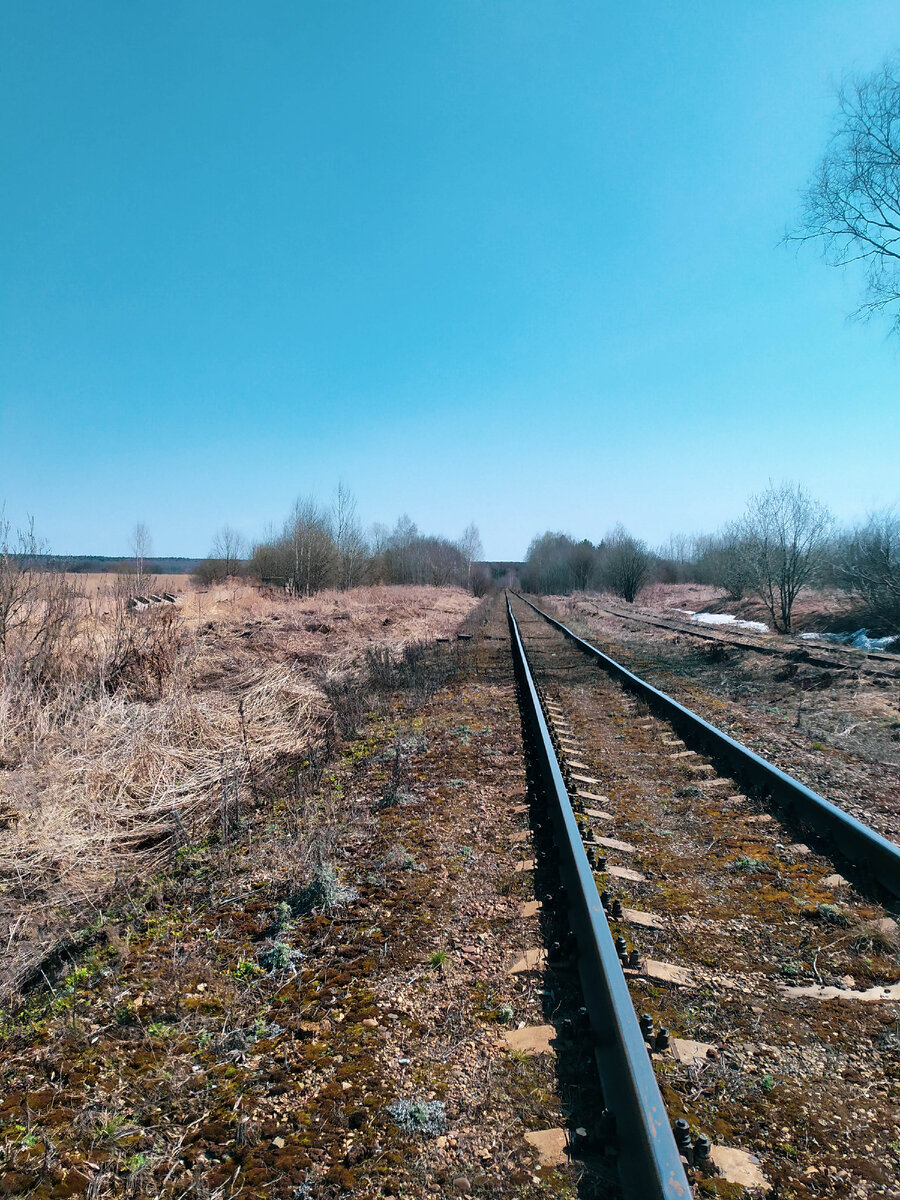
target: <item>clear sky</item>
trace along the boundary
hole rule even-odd
[[[426,530],[455,536],[474,518],[489,558],[521,557],[533,533],[557,527],[596,540],[617,520],[651,541],[719,525],[770,479],[798,478],[843,519],[900,499],[900,345],[881,324],[848,322],[861,282],[777,243],[798,212],[799,193],[825,147],[842,73],[875,70],[900,44],[900,5],[872,0],[693,0],[689,3],[532,0],[152,0],[5,0],[0,9],[0,498],[14,522],[29,514],[57,553],[124,553],[135,521],[147,523],[157,553],[202,555],[223,522],[254,538],[303,492],[327,501],[339,478],[355,491],[364,520],[392,522],[404,510]]]

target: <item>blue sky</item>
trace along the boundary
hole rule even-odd
[[[900,45],[900,6],[872,1],[632,3],[447,0],[236,3],[6,0],[0,12],[0,498],[14,522],[29,515],[57,553],[125,553],[136,520],[149,525],[157,553],[204,555],[216,527],[228,522],[253,538],[309,491],[327,502],[339,478],[355,491],[364,520],[392,522],[404,510],[426,530],[454,535],[476,519],[489,557],[520,557],[533,533],[559,527],[596,540],[618,520],[649,540],[718,526],[770,479],[797,478],[844,519],[900,499],[900,347],[880,324],[849,321],[861,280],[826,267],[815,252],[778,246],[829,134],[841,75],[874,70]]]

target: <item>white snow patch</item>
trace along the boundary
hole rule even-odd
[[[731,614],[723,613],[699,612],[690,616],[693,622],[709,625],[724,625],[764,633],[769,632],[769,628],[765,623],[738,619]]]

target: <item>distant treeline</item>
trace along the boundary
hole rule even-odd
[[[68,572],[77,574],[92,573],[107,573],[130,574],[135,573],[135,559],[118,556],[86,555],[71,556],[51,554],[35,555],[35,563],[47,570]],[[144,560],[143,570],[145,574],[194,574],[203,560],[196,558],[174,557],[164,557]]]
[[[694,582],[719,587],[734,601],[753,595],[762,601],[778,631],[790,632],[793,606],[799,592],[811,585],[837,588],[857,598],[865,609],[865,618],[884,634],[900,632],[900,516],[892,509],[877,511],[855,525],[838,529],[827,508],[794,483],[775,485],[749,499],[744,515],[711,534],[675,535],[655,551],[619,525],[597,543],[550,531],[532,540],[521,575],[522,587],[538,594],[568,594],[582,590],[608,590],[632,603],[648,582]]]

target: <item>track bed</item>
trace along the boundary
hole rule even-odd
[[[895,924],[876,900],[853,889],[837,868],[767,806],[715,772],[715,768],[533,611],[514,599],[513,608],[555,732],[571,795],[581,793],[583,839],[595,848],[597,886],[642,916],[611,922],[612,933],[640,952],[642,966],[627,975],[636,1010],[668,1030],[674,1046],[653,1059],[670,1118],[686,1117],[692,1131],[759,1158],[758,1190],[770,1185],[778,1197],[900,1195],[896,1181],[900,1170],[900,996]],[[719,1178],[697,1183],[700,1194],[740,1195]]]

